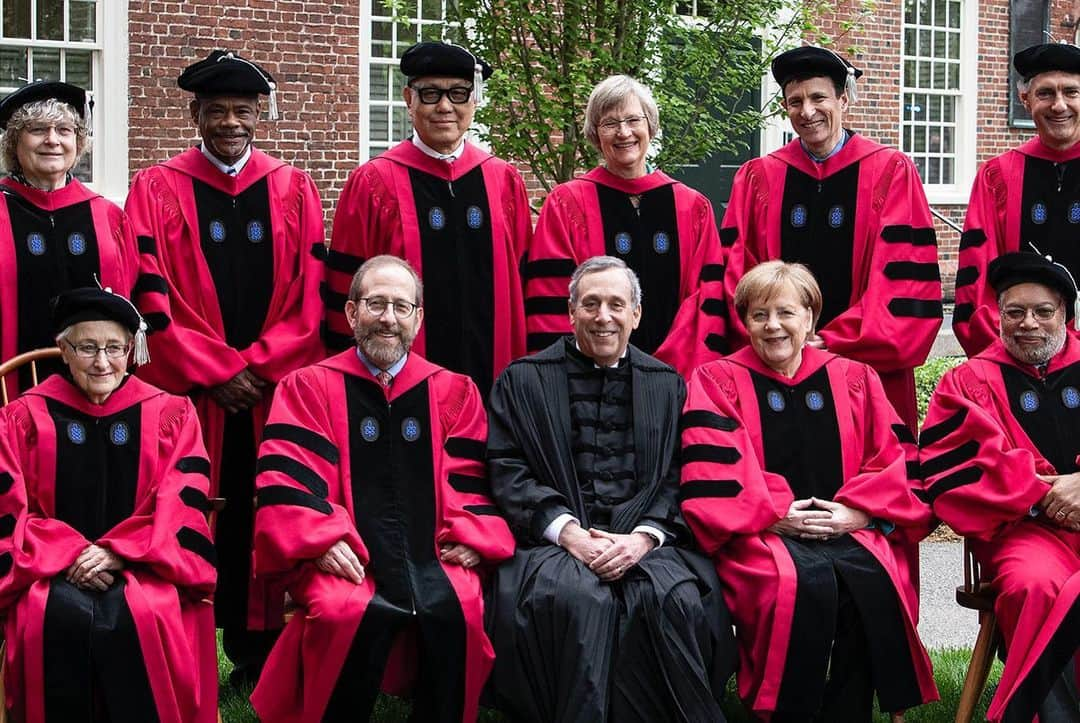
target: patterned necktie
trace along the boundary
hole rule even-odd
[[[377,378],[384,388],[389,388],[393,379],[392,375],[387,371],[383,370],[378,373]]]

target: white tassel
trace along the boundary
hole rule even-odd
[[[150,362],[150,357],[148,349],[147,336],[148,325],[144,320],[140,318],[139,327],[134,336],[134,362],[137,367]]]
[[[272,82],[269,82],[270,91],[269,96],[269,103],[268,116],[269,120],[274,121],[278,120],[279,115],[276,92],[276,84]]]
[[[479,61],[474,64],[473,87],[473,100],[478,106],[484,102],[484,90],[483,67]]]
[[[93,138],[93,126],[92,115],[94,106],[93,91],[86,91],[84,109],[83,115],[88,137]]]
[[[849,103],[856,103],[857,98],[855,68],[848,66],[846,70],[845,90],[848,96]]]
[[[1073,321],[1075,330],[1080,331],[1080,296],[1074,302],[1074,319]]]

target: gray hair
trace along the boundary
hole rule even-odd
[[[655,138],[659,130],[659,117],[658,108],[651,92],[646,86],[628,75],[615,75],[607,78],[595,86],[590,95],[585,112],[584,133],[587,139],[594,147],[599,148],[599,137],[598,126],[605,115],[621,107],[630,96],[636,96],[640,102],[648,124],[650,139]]]
[[[415,302],[417,306],[423,306],[423,285],[418,275],[411,265],[402,258],[388,254],[381,254],[373,257],[364,262],[355,273],[349,289],[348,299],[356,302],[360,297],[360,291],[364,275],[368,272],[386,266],[398,266],[406,270],[413,279],[416,291]]]
[[[642,297],[641,285],[637,275],[623,260],[610,256],[603,255],[592,257],[580,264],[573,272],[569,286],[570,306],[576,306],[578,301],[578,289],[581,278],[589,274],[596,273],[612,269],[621,269],[626,273],[631,289],[631,296],[630,303],[632,308],[636,309],[641,305]]]
[[[55,336],[54,340],[58,345],[62,342],[70,339],[71,335],[72,335],[75,324],[72,324],[67,326],[63,329]],[[127,342],[131,341],[133,337],[132,333],[128,329],[118,322],[115,322],[123,329]]]
[[[54,98],[48,98],[24,104],[13,113],[0,138],[0,165],[7,172],[22,172],[17,155],[17,148],[22,131],[34,123],[42,122],[54,124],[64,122],[71,122],[76,128],[76,148],[75,165],[87,149],[89,134],[85,121],[71,105]]]

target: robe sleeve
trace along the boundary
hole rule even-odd
[[[999,319],[995,295],[987,280],[988,265],[996,256],[1005,252],[1003,225],[1008,190],[999,161],[994,158],[980,168],[973,185],[959,245],[953,320],[953,332],[970,359],[992,343],[998,337]]]
[[[325,371],[317,367],[307,367],[287,376],[276,389],[260,447],[256,471],[256,509],[254,527],[254,569],[257,576],[289,572],[302,563],[316,559],[339,541],[345,541],[365,566],[369,560],[368,552],[344,503],[348,488],[344,477],[340,451],[335,441],[334,429],[346,421],[331,419],[325,402],[327,395]]]
[[[34,495],[39,483],[35,476],[36,470],[34,450],[37,440],[30,413],[23,400],[16,400],[2,411],[3,439],[0,444],[0,532],[10,532],[0,539],[0,593],[0,610],[5,609],[37,580],[49,578],[67,569],[90,543],[70,525],[44,514]]]
[[[744,422],[735,382],[722,361],[702,366],[691,376],[682,421],[682,466],[680,491],[683,516],[705,553],[713,557],[733,536],[759,534],[785,516],[794,498],[784,478],[765,470],[756,453],[751,436]]]
[[[573,272],[582,259],[581,255],[588,238],[584,215],[573,189],[557,185],[549,194],[542,207],[532,239],[522,263],[522,282],[524,286],[527,344],[528,353],[537,352],[570,332],[568,301],[569,296],[568,287]]]
[[[443,418],[444,435],[442,475],[439,483],[442,487],[442,519],[436,540],[441,544],[460,543],[472,548],[488,563],[498,563],[512,556],[514,551],[514,539],[491,495],[485,460],[485,443],[487,436],[486,413],[476,386],[468,377],[454,374]]]
[[[196,411],[190,399],[173,397],[165,402],[156,436],[142,439],[143,445],[156,445],[158,449],[157,466],[132,515],[112,528],[96,543],[111,550],[131,566],[145,567],[161,578],[179,587],[190,590],[194,598],[212,593],[216,580],[216,554],[207,519],[210,464],[206,454]]]
[[[877,228],[868,230],[869,258],[863,271],[864,283],[855,282],[854,287],[864,289],[854,304],[818,331],[830,352],[869,364],[880,372],[914,368],[925,361],[942,321],[942,295],[934,226],[921,181],[913,164],[905,155],[898,152],[891,155],[868,200],[877,219]],[[863,214],[871,209],[859,209]]]
[[[134,225],[140,252],[140,278],[164,280],[154,292],[140,294],[136,301],[152,329],[151,346],[152,363],[141,368],[139,376],[168,391],[182,394],[199,387],[210,388],[230,380],[247,367],[245,359],[218,334],[185,299],[176,285],[171,270],[172,265],[190,263],[184,252],[188,249],[187,228],[175,195],[155,167],[138,173],[133,180],[125,208]]]
[[[636,524],[650,525],[657,528],[670,537],[664,544],[677,544],[684,545],[690,540],[690,532],[682,515],[679,491],[681,470],[678,443],[676,438],[674,455],[660,484],[657,496],[652,505],[642,513],[641,518]],[[676,411],[685,408],[686,396],[686,386],[681,377],[677,381]]]
[[[1001,419],[1010,411],[999,409],[985,382],[978,378],[968,363],[947,372],[934,392],[920,437],[920,469],[924,479],[925,498],[932,504],[935,514],[959,534],[985,540],[993,538],[1008,526],[1026,518],[1051,488],[1035,474],[1053,474],[1050,464],[1014,441]]]
[[[108,211],[114,244],[118,250],[120,288],[114,290],[129,298],[133,298],[139,290],[140,272],[139,254],[133,224],[124,211],[110,202]]]
[[[529,419],[515,387],[520,384],[540,382],[526,378],[522,370],[511,366],[496,380],[489,398],[487,456],[493,495],[519,544],[525,546],[534,546],[548,544],[542,533],[552,521],[561,514],[575,515],[563,494],[551,484],[541,478],[543,471],[533,469],[526,454],[524,434],[539,435],[548,417],[544,415],[543,419]]]

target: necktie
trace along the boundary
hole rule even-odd
[[[227,175],[237,175],[237,170],[233,167],[231,167],[226,170]]]
[[[391,384],[393,377],[388,371],[383,370],[378,373],[377,378],[384,388],[389,388]]]

